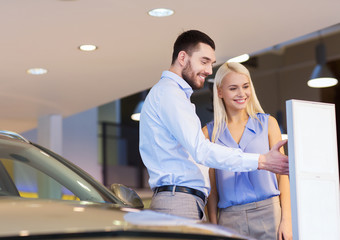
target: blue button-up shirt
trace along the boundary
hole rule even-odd
[[[164,71],[160,80],[150,91],[144,103],[140,118],[140,152],[143,162],[147,168],[150,177],[149,182],[151,188],[166,185],[174,185],[190,187],[202,191],[208,196],[210,189],[210,185],[208,171],[208,167],[238,172],[256,170],[258,166],[258,162],[259,154],[244,153],[239,149],[234,149],[215,144],[206,139],[201,129],[201,123],[195,111],[195,106],[190,101],[190,97],[193,91],[186,81],[173,72],[168,71]]]

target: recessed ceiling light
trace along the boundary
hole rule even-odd
[[[165,17],[170,16],[174,14],[174,11],[170,9],[162,8],[155,8],[157,9],[153,9],[148,12],[149,15],[155,17]]]
[[[244,54],[230,59],[226,62],[237,62],[241,63],[247,61],[249,59],[249,55],[248,54]]]
[[[83,51],[93,51],[97,49],[97,46],[93,45],[91,45],[87,44],[89,45],[83,45],[79,46],[79,49]]]
[[[46,74],[47,72],[47,70],[42,68],[30,68],[32,69],[28,69],[27,72],[29,74],[35,75],[39,75]]]

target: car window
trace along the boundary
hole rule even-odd
[[[0,139],[0,196],[8,195],[25,197],[30,198],[39,198],[73,200],[81,200],[99,202],[105,202],[103,196],[88,182],[77,174],[71,169],[66,166],[47,153],[37,148],[30,144],[18,141],[5,139]]]
[[[8,174],[6,176],[11,178],[6,181],[12,181],[21,197],[30,198],[60,199],[65,200],[78,200],[80,199],[69,190],[69,189],[62,185],[46,174],[32,167],[27,164],[11,159],[0,159],[1,164]]]

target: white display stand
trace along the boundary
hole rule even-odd
[[[308,240],[332,239],[336,240],[340,240],[339,184],[339,179],[338,164],[336,131],[335,108],[334,104],[329,104],[296,100],[290,100],[286,102],[287,114],[288,144],[292,211],[293,239]]]

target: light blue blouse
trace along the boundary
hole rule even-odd
[[[218,208],[224,208],[235,205],[239,205],[264,200],[280,194],[278,187],[276,176],[274,173],[264,170],[257,170],[249,172],[233,172],[216,169],[216,181],[219,197]],[[247,124],[239,144],[235,142],[230,133],[227,127],[216,142],[221,145],[234,148],[238,148],[247,153],[256,153],[263,154],[269,151],[268,128],[268,120],[269,116],[268,114],[258,113],[257,116],[260,121],[249,117]],[[213,130],[213,122],[209,122],[207,126],[210,138]]]

